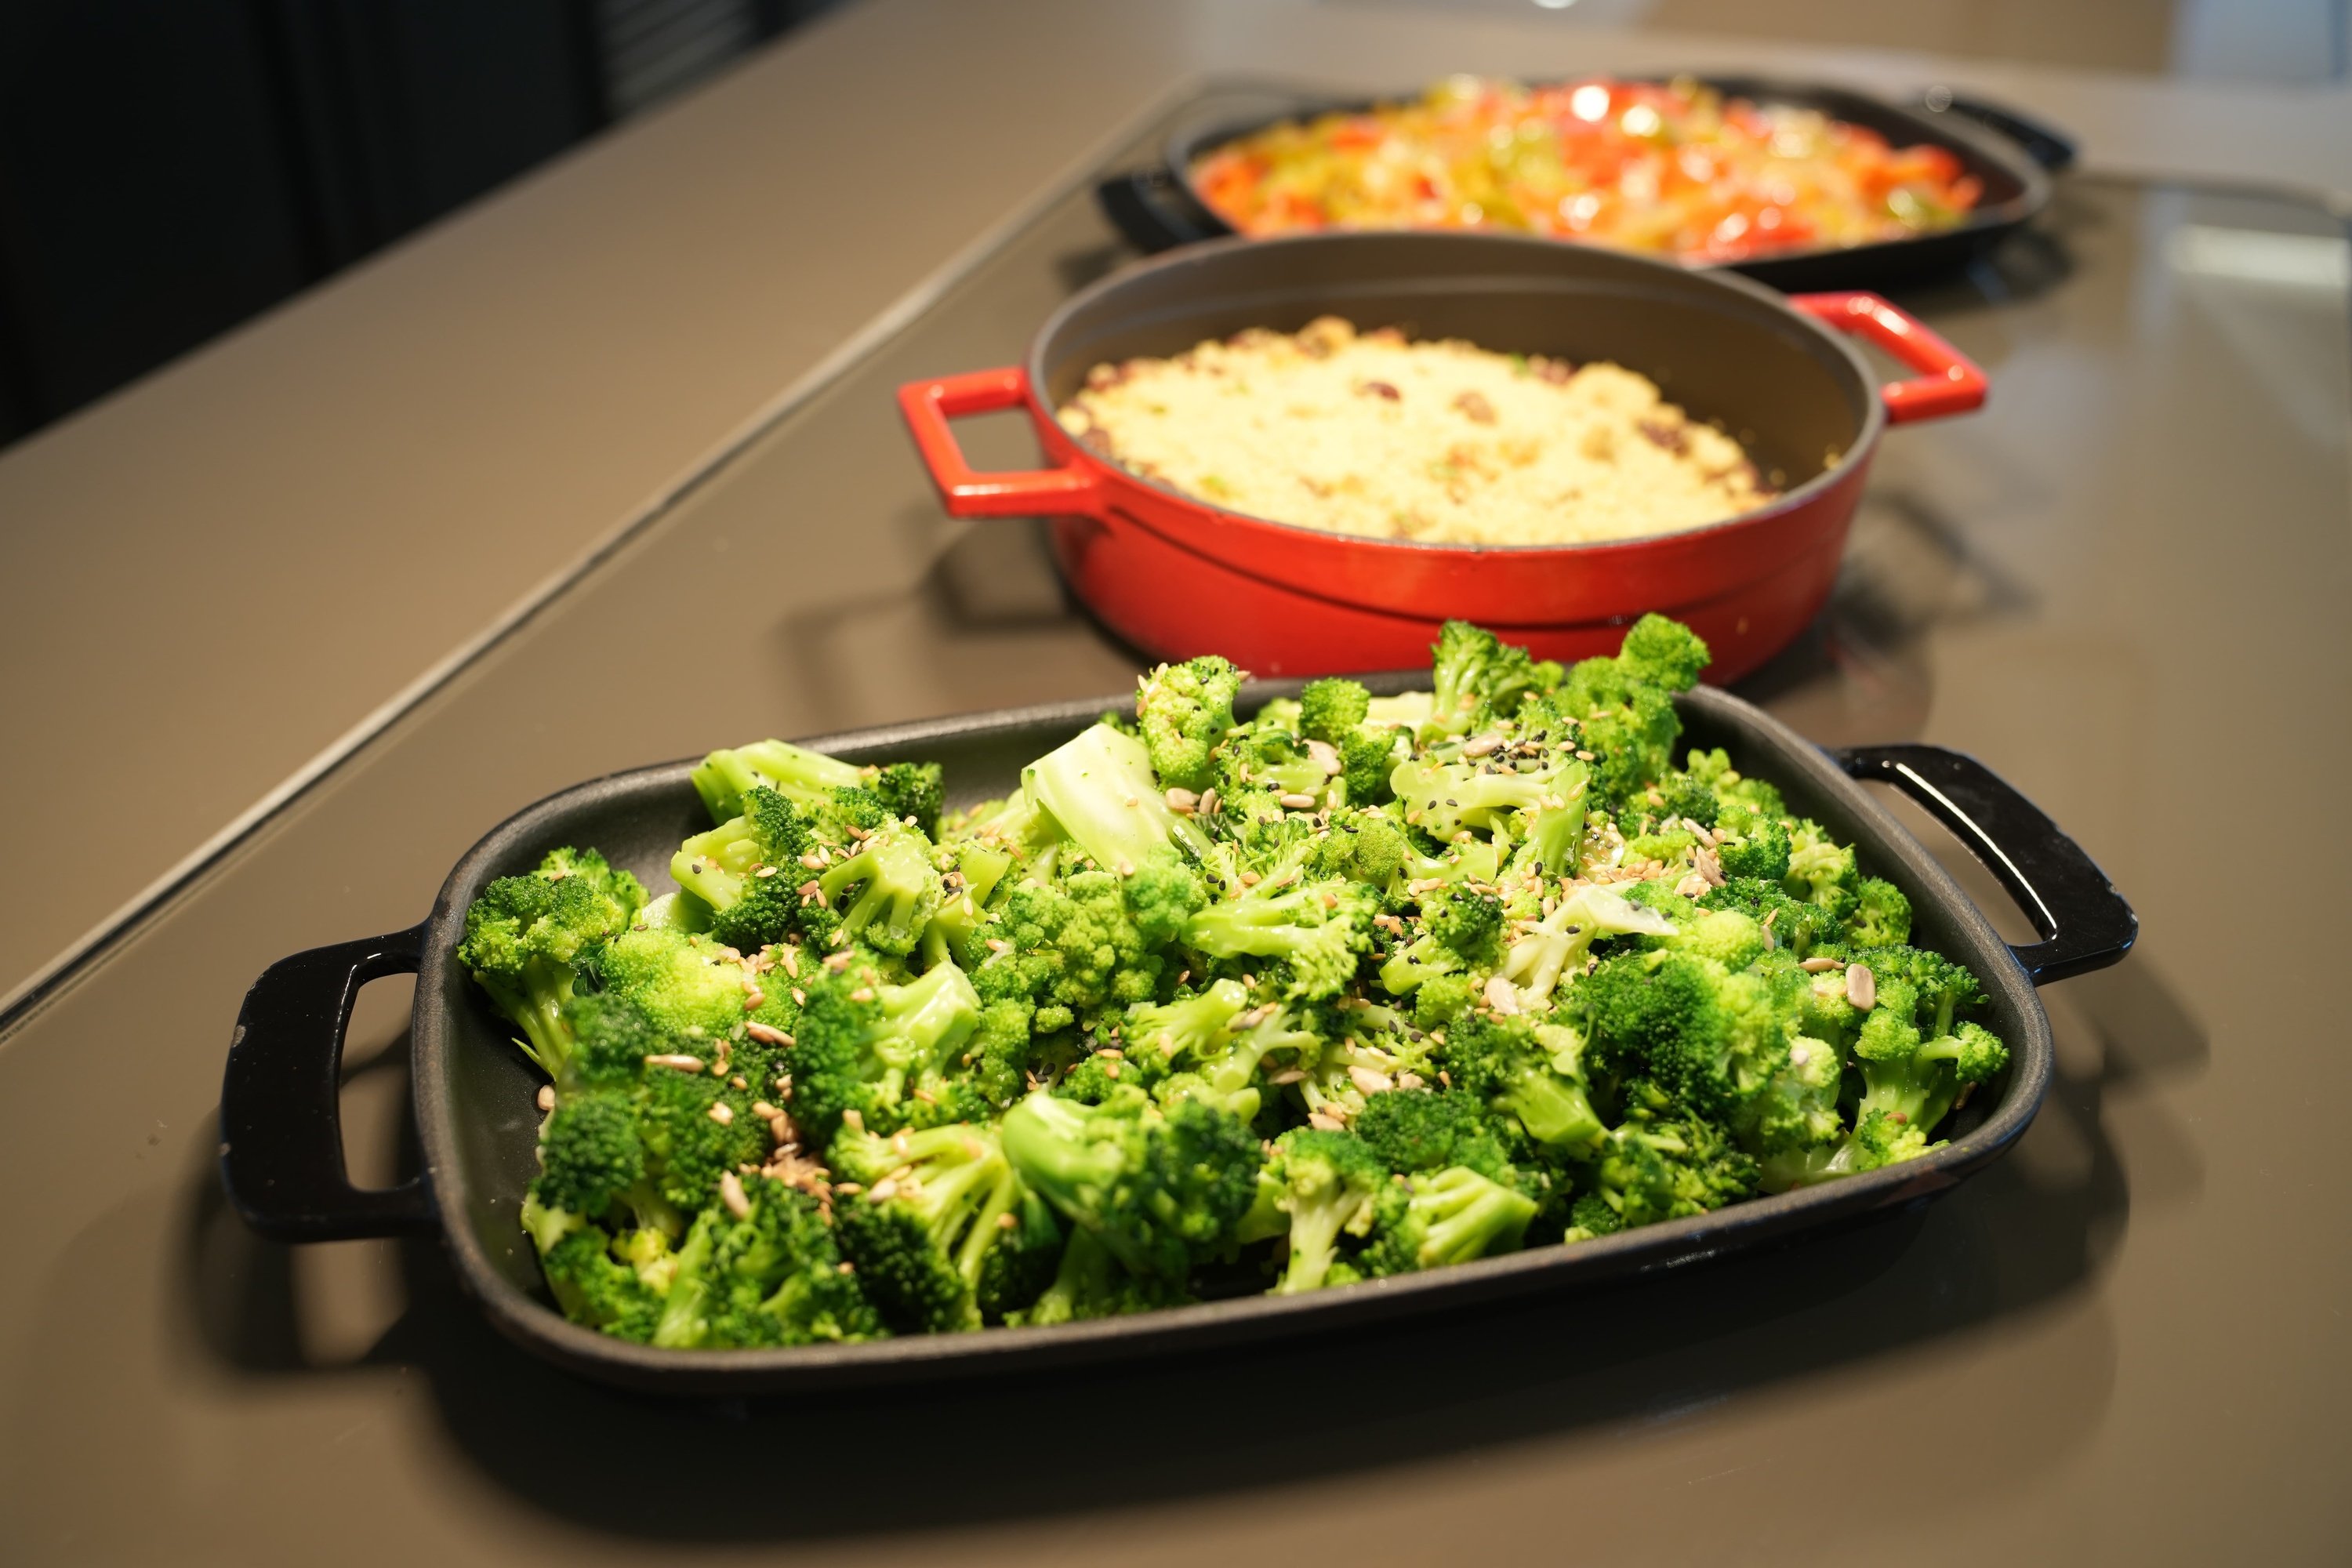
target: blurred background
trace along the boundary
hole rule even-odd
[[[648,109],[845,0],[9,0],[0,6],[0,447],[18,439],[622,121]],[[2347,0],[1325,0],[1332,5],[1553,16],[1562,26],[1634,26],[2020,60],[2124,73],[2315,85],[2347,75]]]

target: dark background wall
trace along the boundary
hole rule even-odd
[[[833,4],[835,0],[0,0],[0,445],[38,428],[663,97]]]

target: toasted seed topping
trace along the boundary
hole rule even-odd
[[[704,1064],[700,1058],[688,1054],[674,1053],[670,1054],[648,1054],[643,1058],[646,1067],[657,1067],[695,1073],[702,1072]]]
[[[1338,750],[1328,742],[1316,739],[1308,739],[1304,744],[1310,757],[1327,776],[1338,776],[1343,770],[1343,764]]]
[[[1674,891],[1684,898],[1696,899],[1703,897],[1712,887],[1701,874],[1694,872],[1684,877],[1675,886]]]
[[[717,1101],[710,1106],[708,1113],[710,1120],[722,1126],[730,1125],[733,1119],[733,1110],[723,1101]]]
[[[755,1009],[764,1005],[767,998],[764,991],[755,985],[747,988],[743,1004],[747,1009]]]
[[[874,1185],[869,1195],[871,1200],[877,1202],[887,1201],[896,1195],[898,1190],[898,1184],[887,1177]]]
[[[1302,1080],[1307,1075],[1303,1068],[1291,1068],[1269,1076],[1266,1080],[1272,1086],[1281,1086]]]
[[[1397,1087],[1403,1089],[1418,1089],[1425,1087],[1425,1081],[1420,1075],[1411,1072],[1400,1074],[1397,1079]]]
[[[998,1228],[1004,1230],[1011,1230],[1017,1225],[1016,1216],[1010,1210],[999,1214],[995,1222]]]
[[[1352,1082],[1366,1094],[1384,1092],[1393,1088],[1394,1084],[1388,1075],[1361,1065],[1351,1065],[1349,1069],[1349,1075]]]
[[[719,1184],[721,1202],[737,1219],[747,1219],[751,1213],[751,1205],[740,1181],[735,1172],[722,1172]]]
[[[1312,810],[1316,805],[1316,799],[1312,795],[1293,792],[1284,794],[1278,797],[1279,803],[1286,808],[1293,810]]]
[[[794,1038],[791,1034],[761,1022],[753,1021],[746,1024],[746,1034],[752,1039],[772,1046],[789,1047],[794,1045]]]
[[[555,1104],[555,1095],[551,1085],[543,1085],[539,1089],[536,1098],[537,1108],[543,1112],[551,1111]]]
[[[1849,1004],[1860,1010],[1868,1011],[1874,1007],[1876,999],[1874,973],[1866,965],[1856,962],[1849,965],[1845,972],[1846,996]]]
[[[1318,1111],[1310,1114],[1308,1118],[1309,1125],[1319,1130],[1329,1131],[1343,1131],[1347,1130],[1345,1122],[1326,1113]]]
[[[853,1108],[843,1111],[841,1119],[844,1124],[855,1130],[863,1131],[864,1128],[862,1114],[858,1110]]]
[[[1814,973],[1822,973],[1839,967],[1835,960],[1825,956],[1813,956],[1801,961],[1799,966],[1804,972]]]
[[[1170,809],[1180,815],[1191,815],[1200,806],[1200,796],[1193,792],[1185,789],[1171,787],[1165,792],[1165,800]]]
[[[1477,736],[1465,742],[1462,746],[1462,754],[1466,757],[1482,757],[1498,750],[1504,743],[1502,737],[1489,733]]]
[[[1488,1006],[1497,1013],[1508,1016],[1517,1015],[1519,1011],[1516,989],[1508,979],[1499,974],[1489,977],[1484,991],[1484,997]]]

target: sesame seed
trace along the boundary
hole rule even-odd
[[[544,1112],[553,1110],[555,1103],[555,1096],[551,1085],[541,1085],[539,1089],[536,1098],[536,1103],[539,1110]]]
[[[712,1103],[708,1113],[710,1120],[722,1126],[730,1125],[733,1119],[732,1110],[722,1101]]]
[[[747,1024],[746,1032],[751,1038],[771,1046],[788,1047],[794,1044],[793,1037],[788,1033],[763,1023],[754,1021]]]

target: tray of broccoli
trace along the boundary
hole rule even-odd
[[[1253,1339],[1673,1266],[1937,1193],[2000,1153],[2032,1119],[2050,1077],[2049,1031],[2033,984],[2121,958],[2136,933],[2130,910],[2081,849],[1979,763],[1931,746],[1823,753],[1738,699],[1694,686],[1707,654],[1685,627],[1649,616],[1617,655],[1561,668],[1463,623],[1445,627],[1428,674],[1259,686],[1214,657],[1151,670],[1129,706],[1062,705],[793,744],[766,740],[582,785],[520,814],[469,852],[419,928],[283,960],[247,996],[224,1089],[225,1178],[249,1222],[296,1240],[436,1228],[494,1321],[526,1345],[594,1376],[706,1393],[969,1374]],[[359,984],[418,970],[412,1036],[422,1176],[388,1193],[350,1187],[333,1128],[334,1059]],[[2043,940],[2015,950],[1855,778],[1894,783],[1952,827],[2018,897]]]

